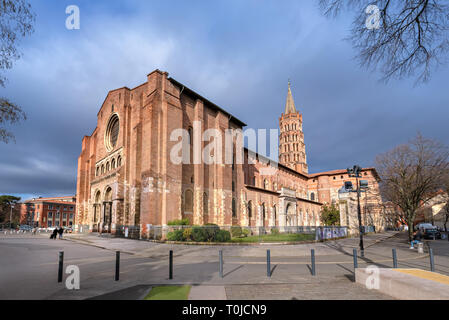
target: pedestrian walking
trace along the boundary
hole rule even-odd
[[[64,230],[61,226],[60,229],[58,231],[59,235],[59,239],[63,239],[63,234]]]
[[[50,239],[56,239],[58,231],[58,228],[55,228],[52,233],[50,237]]]

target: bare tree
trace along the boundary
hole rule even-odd
[[[449,220],[449,170],[447,170],[444,175],[443,180],[443,185],[442,189],[445,194],[446,202],[446,203],[443,209],[444,213],[444,231],[446,232],[448,231],[447,226],[447,224]]]
[[[374,70],[379,66],[383,75],[382,80],[387,81],[392,78],[416,77],[416,83],[429,80],[432,69],[445,62],[445,55],[449,50],[449,44],[447,31],[449,30],[449,4],[447,0],[319,0],[319,4],[323,13],[328,16],[335,16],[345,9],[356,11],[350,36],[346,39],[351,41],[358,53],[356,57],[361,66]],[[366,12],[369,5],[376,5],[378,10],[375,16],[379,18],[379,28],[368,28],[367,26],[371,21],[372,12]]]
[[[5,87],[6,78],[2,72],[13,67],[13,62],[20,58],[21,55],[17,47],[19,38],[33,33],[33,23],[35,19],[35,15],[31,10],[30,4],[25,0],[2,0],[0,3],[0,85]],[[26,120],[25,114],[18,105],[3,97],[0,100],[0,126],[8,123],[13,124],[21,120]],[[0,140],[6,143],[15,138],[13,134],[5,129],[0,127]]]
[[[380,186],[383,198],[392,203],[400,208],[409,227],[409,240],[412,240],[413,225],[418,209],[425,205],[433,196],[436,191],[440,190],[443,182],[444,174],[448,169],[449,150],[440,143],[434,140],[423,138],[419,133],[416,138],[407,144],[400,145],[385,153],[377,156],[376,161],[377,168],[382,181]]]

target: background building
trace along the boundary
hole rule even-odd
[[[35,198],[20,203],[20,217],[21,215],[20,223],[43,228],[52,227],[70,227],[75,225],[76,203],[76,197],[72,196],[65,196],[67,197]]]

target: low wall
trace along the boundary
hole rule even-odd
[[[438,273],[417,269],[398,269],[376,268],[357,268],[355,272],[356,283],[365,286],[370,289],[375,290],[400,300],[449,300],[449,277]]]

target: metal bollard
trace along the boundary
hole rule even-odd
[[[395,270],[398,266],[398,258],[396,254],[396,249],[392,248],[394,249],[391,249],[391,250],[393,254],[393,268],[395,268]]]
[[[429,251],[430,261],[430,267],[432,272],[436,271],[435,270],[434,261],[433,249],[431,247]]]
[[[311,249],[311,262],[312,266],[311,267],[312,271],[312,275],[314,276],[316,275],[315,262],[315,250],[313,249]]]
[[[267,276],[270,277],[271,277],[271,265],[270,254],[270,250],[267,250]]]
[[[219,250],[219,275],[222,279],[223,277],[223,251],[221,250]]]
[[[116,258],[115,275],[115,281],[119,281],[120,267],[120,251],[116,251]]]
[[[174,251],[170,250],[169,255],[169,279],[173,279],[173,252]]]
[[[59,253],[59,258],[58,275],[58,283],[60,283],[62,282],[63,272],[63,265],[64,253],[65,252],[61,251]]]
[[[358,268],[358,262],[357,253],[357,249],[354,248],[353,251],[353,259],[354,267],[354,271],[355,273],[355,269]]]

